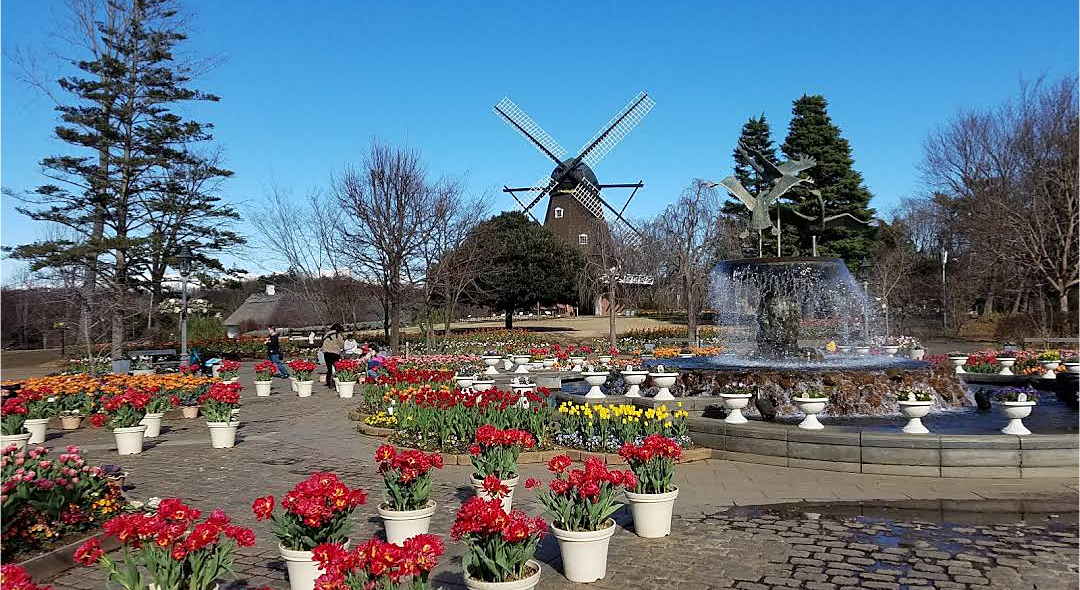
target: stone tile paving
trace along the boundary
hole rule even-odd
[[[729,507],[792,501],[955,499],[1007,498],[1010,502],[1032,497],[1049,506],[1077,506],[1076,480],[1001,480],[905,478],[792,469],[717,461],[683,465],[678,476],[681,491],[671,537],[659,540],[638,539],[632,532],[628,513],[617,515],[621,528],[612,540],[608,577],[594,585],[599,588],[813,588],[1077,588],[1077,526],[1071,523],[947,525],[919,523],[917,517],[894,520],[825,516],[813,521],[796,510],[764,508],[750,514]],[[357,434],[347,416],[355,402],[339,399],[323,387],[316,387],[315,398],[300,399],[290,394],[287,383],[278,380],[272,398],[245,397],[238,447],[224,450],[211,449],[203,420],[166,419],[162,436],[138,456],[118,457],[109,431],[84,429],[72,432],[51,431],[47,446],[82,445],[93,462],[119,464],[129,471],[128,496],[135,498],[178,496],[203,509],[222,507],[241,524],[254,527],[260,541],[237,558],[238,579],[223,585],[223,590],[289,587],[268,526],[254,521],[249,508],[253,498],[270,493],[279,495],[315,470],[330,470],[373,493],[368,505],[355,518],[352,538],[361,540],[382,531],[374,509],[381,483],[370,456],[381,441]],[[466,467],[448,466],[438,474],[433,493],[440,505],[431,530],[446,537],[456,508],[471,494]],[[561,575],[556,540],[547,538],[537,556],[545,563],[541,589],[571,587]],[[57,590],[103,588],[102,576],[95,568],[70,570],[50,581]],[[460,549],[448,543],[449,553],[436,573],[434,587],[460,588]],[[532,514],[542,513],[530,492],[518,491],[514,506]],[[542,465],[524,465],[523,475],[544,477]],[[245,367],[241,382],[250,383],[250,369]]]

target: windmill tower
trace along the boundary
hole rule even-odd
[[[640,240],[640,233],[623,215],[634,195],[644,183],[601,184],[592,170],[645,116],[656,103],[644,92],[637,95],[586,143],[575,157],[566,158],[567,151],[537,124],[534,120],[506,96],[494,107],[493,111],[555,164],[554,170],[530,186],[519,188],[504,187],[504,192],[510,193],[530,216],[536,219],[531,210],[545,197],[549,197],[548,206],[543,225],[567,242],[581,245],[589,255],[600,241],[610,239],[607,224],[603,222],[606,208]],[[601,189],[630,188],[634,189],[621,208],[617,210],[608,203],[601,194]]]

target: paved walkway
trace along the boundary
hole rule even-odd
[[[617,516],[621,528],[612,539],[608,578],[594,585],[601,588],[741,588],[747,590],[788,587],[826,590],[832,588],[1077,588],[1077,529],[1075,518],[1078,484],[1076,480],[996,480],[895,477],[802,470],[719,461],[683,465],[677,474],[681,491],[671,536],[657,541],[636,538],[625,510]],[[254,497],[282,493],[315,470],[329,470],[372,493],[370,503],[355,519],[352,539],[361,540],[381,533],[381,524],[374,511],[382,482],[370,457],[381,441],[358,434],[346,416],[355,404],[317,385],[313,398],[299,399],[290,393],[287,382],[278,380],[271,398],[259,398],[245,391],[239,442],[234,449],[212,450],[203,420],[166,419],[162,435],[138,456],[118,457],[107,430],[50,431],[46,446],[79,445],[87,450],[91,462],[121,464],[129,473],[127,494],[134,499],[178,496],[205,510],[220,507],[241,524],[255,528],[259,543],[238,558],[237,581],[223,585],[223,590],[289,587],[268,526],[255,521],[249,508]],[[440,506],[431,528],[446,540],[456,507],[472,494],[466,467],[448,466],[437,474],[433,493]],[[572,587],[561,575],[556,541],[548,536],[538,556],[545,562],[541,589]],[[818,502],[904,500],[882,520],[885,508],[848,506],[837,516],[829,508],[790,508],[779,504],[804,500]],[[96,569],[78,568],[50,580],[56,590],[102,588],[101,575]],[[448,542],[448,553],[436,573],[434,586],[460,587],[460,549]],[[1061,511],[1061,518],[1027,515],[1026,523],[991,523],[987,508],[1017,513]],[[519,490],[514,505],[533,515],[542,513],[531,492]],[[524,465],[523,475],[545,477],[542,465]],[[943,520],[978,525],[919,524]],[[250,367],[244,367],[242,383],[251,383]]]

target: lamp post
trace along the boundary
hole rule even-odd
[[[868,259],[863,258],[859,265],[858,272],[864,290],[863,311],[864,318],[863,327],[863,339],[864,345],[868,345],[869,335],[869,297],[868,282],[870,271],[872,267]]]
[[[187,287],[193,255],[190,248],[186,245],[182,245],[176,255],[177,266],[180,272],[182,281],[182,301],[180,322],[181,332],[181,366],[188,364],[187,343]]]

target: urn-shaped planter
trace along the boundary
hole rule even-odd
[[[675,399],[669,389],[674,386],[678,378],[679,373],[655,373],[649,372],[648,376],[657,387],[659,388],[653,399],[658,400],[671,400]]]
[[[533,393],[535,386],[531,384],[511,384],[511,389],[514,394],[522,397],[523,399],[529,393]]]
[[[1039,363],[1044,371],[1042,378],[1047,379],[1056,379],[1056,369],[1060,366],[1060,361],[1053,360],[1047,361],[1040,360]]]
[[[542,364],[545,369],[551,369],[555,364],[557,359],[553,358],[543,358]]]
[[[1011,369],[1015,363],[1015,357],[998,356],[997,358],[998,364],[1002,367],[998,374],[1001,375],[1006,376],[1015,375]]]
[[[916,349],[911,349],[909,355],[911,359],[916,360],[922,360],[925,355],[925,349],[920,348]]]
[[[464,574],[465,585],[468,590],[530,590],[538,585],[540,580],[541,568],[539,563],[531,559],[527,561],[526,568],[533,573],[522,579],[505,582],[486,582],[472,578],[467,571]]]
[[[655,494],[642,494],[626,491],[625,492],[633,519],[635,532],[639,537],[650,538],[657,538],[667,536],[670,532],[673,507],[679,492],[677,488],[670,492]]]
[[[857,346],[853,348],[853,349],[856,354],[863,355],[868,355],[870,352],[870,347],[866,346]]]
[[[1013,435],[1027,435],[1032,433],[1023,423],[1022,420],[1030,415],[1033,408],[1037,403],[1033,401],[1003,401],[1001,404],[1004,414],[1009,420],[1008,424],[1001,430],[1002,433]]]
[[[883,347],[883,351],[890,356],[895,356],[899,350],[899,346],[892,345],[888,345]]]
[[[145,425],[139,425],[134,427],[118,428],[114,429],[113,432],[117,448],[118,454],[122,455],[135,454],[140,454],[143,450]]]
[[[61,421],[62,429],[67,430],[74,430],[78,428],[81,423],[82,417],[78,415],[65,415],[61,417]]]
[[[744,424],[748,422],[747,418],[742,414],[742,410],[746,408],[753,394],[720,393],[720,396],[727,413],[724,421],[729,424]]]
[[[966,372],[963,368],[967,361],[968,356],[949,356],[949,361],[953,365],[955,374],[966,374]]]
[[[270,397],[273,383],[271,379],[270,381],[254,381],[256,392],[256,397]]]
[[[353,397],[356,383],[355,381],[344,381],[335,383],[336,390],[340,398],[348,399]]]
[[[44,442],[46,438],[47,428],[49,420],[48,418],[42,418],[38,419],[26,419],[24,422],[25,429],[30,433],[29,444],[39,444]]]
[[[581,356],[570,356],[569,359],[572,365],[572,372],[582,372],[583,368],[586,358]]]
[[[559,545],[565,576],[569,581],[577,583],[589,583],[606,577],[606,571],[609,543],[617,528],[613,519],[609,519],[603,528],[597,531],[569,531],[561,529],[554,523],[550,525]]]
[[[514,492],[516,486],[520,480],[520,476],[512,477],[514,478],[501,480],[502,484],[509,489],[508,493],[500,499],[502,504],[503,510],[508,513],[511,512]],[[485,500],[489,500],[493,498],[483,488],[483,479],[478,479],[472,474],[470,480],[477,496]]]
[[[624,379],[624,380],[628,387],[624,395],[627,397],[641,397],[640,392],[640,385],[643,384],[648,376],[648,371],[631,371],[625,370],[620,372]]]
[[[513,370],[515,364],[514,361],[514,357],[511,355],[509,355],[504,358],[502,358],[501,363],[503,370],[508,371]]]
[[[695,355],[691,352],[680,352],[679,354],[678,352],[678,357],[682,359],[686,359],[693,358]]]
[[[472,385],[474,390],[478,392],[486,391],[492,389],[495,385],[495,381],[490,379],[486,379],[482,380],[479,379],[474,381]]]
[[[382,503],[378,506],[378,512],[383,521],[386,539],[390,543],[401,545],[405,540],[429,531],[430,521],[437,508],[435,500],[428,500],[428,506],[420,509],[401,511],[391,510],[386,502]]]
[[[838,352],[842,354],[849,354],[852,348],[850,345],[838,345],[837,348]]]
[[[231,448],[235,446],[236,434],[240,422],[235,420],[230,422],[207,422],[210,434],[212,448]]]
[[[1080,362],[1065,362],[1063,364],[1067,372],[1071,374],[1080,374]]]
[[[0,449],[6,448],[11,445],[15,445],[17,450],[24,450],[31,435],[28,431],[23,433],[11,435],[0,435]]]
[[[147,413],[139,423],[147,427],[144,433],[145,438],[157,438],[160,434],[162,420],[164,416],[164,413]]]
[[[313,380],[306,381],[296,381],[295,384],[296,389],[295,389],[297,396],[302,398],[311,397],[312,393]]]
[[[496,367],[501,359],[501,356],[483,356],[482,359],[486,366],[487,367],[484,372],[488,375],[498,375],[499,373]]]
[[[612,357],[611,355],[599,355],[598,360],[601,364],[606,365],[610,364]]]
[[[472,387],[473,383],[477,376],[475,375],[455,375],[454,378],[459,388],[463,390],[467,390]]]
[[[597,372],[583,371],[582,375],[587,384],[591,386],[585,397],[588,398],[603,398],[607,396],[601,391],[601,386],[606,383],[608,376],[608,372]]]
[[[817,418],[817,415],[823,412],[828,402],[828,398],[793,397],[792,400],[798,408],[805,416],[804,420],[798,424],[799,428],[811,430],[823,429],[824,427]]]
[[[928,434],[930,431],[922,424],[921,419],[927,416],[932,406],[933,401],[907,401],[899,400],[898,403],[901,412],[908,420],[907,424],[901,429],[903,433],[914,434]]]

